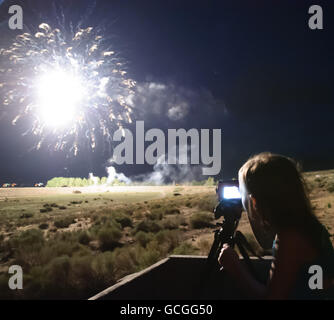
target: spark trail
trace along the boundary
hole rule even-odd
[[[97,140],[101,138],[110,143],[113,130],[122,128],[124,124],[132,122],[133,112],[131,100],[135,92],[136,82],[128,77],[125,68],[125,64],[105,41],[102,35],[95,31],[93,27],[79,28],[72,33],[52,27],[46,23],[41,23],[35,33],[23,33],[17,36],[14,41],[9,47],[0,49],[0,89],[1,93],[0,112],[10,111],[15,117],[11,120],[14,125],[25,118],[29,118],[29,128],[23,134],[32,134],[38,137],[35,147],[38,149],[45,144],[55,150],[66,150],[76,155],[81,146],[86,145],[93,150],[96,146]]]

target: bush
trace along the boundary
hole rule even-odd
[[[41,262],[41,256],[40,252],[43,247],[45,242],[42,231],[38,229],[31,229],[22,232],[17,236],[10,240],[9,247],[13,249],[15,259],[17,264],[21,265],[23,267],[28,267],[28,268],[32,266],[37,265]]]
[[[148,215],[147,213],[147,217],[151,220],[160,220],[162,219],[164,214],[163,215],[163,210],[159,210],[155,209],[156,210],[152,210]]]
[[[115,271],[115,261],[113,253],[109,252],[104,252],[99,254],[98,254],[92,262],[92,269],[93,269],[96,276],[96,280],[98,281],[97,285],[102,287],[103,288],[104,288],[106,283],[110,285],[116,282]],[[95,292],[96,294],[96,288],[95,290],[94,288]]]
[[[216,184],[216,183],[213,177],[210,177],[205,181],[204,185],[207,186],[215,186]]]
[[[329,182],[331,183],[328,183],[327,187],[327,191],[331,192],[330,193],[334,192],[334,182]]]
[[[43,245],[44,243],[44,239],[43,234],[40,230],[36,229],[30,229],[20,233],[18,236],[13,239],[13,243],[14,247],[29,247],[37,245]]]
[[[121,213],[117,213],[114,217],[115,221],[120,224],[122,228],[127,227],[132,227],[132,221],[130,217],[126,215]]]
[[[208,213],[195,213],[195,214],[191,216],[190,221],[191,227],[194,229],[198,229],[202,228],[211,227],[212,226],[211,222],[213,219],[213,215]]]
[[[173,254],[180,255],[190,255],[194,254],[199,250],[192,245],[189,243],[185,242],[181,244],[173,250]]]
[[[210,251],[212,245],[213,239],[211,242],[207,239],[203,239],[203,238],[198,241],[198,246],[201,254],[204,255],[208,255]]]
[[[111,250],[118,246],[119,245],[118,241],[120,240],[122,236],[122,232],[115,226],[109,226],[101,229],[98,233],[98,240],[100,241],[100,245],[102,250]]]
[[[33,214],[31,213],[25,213],[21,215],[20,218],[20,219],[29,218],[33,217]]]
[[[58,204],[56,203],[52,203],[51,202],[50,207],[57,208],[58,206]]]
[[[140,231],[136,234],[135,238],[142,247],[146,247],[147,244],[152,240],[153,240],[153,233],[149,233],[141,231]]]
[[[53,210],[52,207],[47,206],[41,209],[40,210],[41,213],[49,212]]]
[[[157,241],[154,240],[149,243],[148,244],[145,250],[138,256],[138,260],[140,268],[145,268],[149,266],[150,266],[158,261],[162,258],[161,249]]]
[[[64,255],[65,256],[60,256],[55,258],[47,265],[46,269],[47,277],[53,281],[51,282],[58,283],[66,283],[67,281],[68,274],[70,269],[70,260],[68,256]]]
[[[147,232],[151,232],[155,233],[161,230],[162,229],[160,225],[157,223],[153,221],[149,220],[143,220],[137,225],[135,229],[135,233],[136,233],[140,231]]]
[[[166,215],[179,214],[180,214],[180,210],[176,208],[168,208],[170,209],[166,209],[165,212]]]
[[[213,210],[216,204],[216,198],[214,194],[210,195],[204,196],[197,200],[196,204],[198,208],[204,211],[214,212],[213,211]]]
[[[60,228],[65,228],[70,227],[68,226],[72,224],[75,223],[75,221],[73,217],[65,217],[60,219],[59,219],[54,222],[55,227]]]
[[[94,260],[94,256],[90,255],[84,256],[78,256],[72,257],[70,261],[71,263],[71,271],[69,277],[69,284],[72,285],[75,292],[71,294],[76,296],[79,290],[81,296],[85,296],[87,297],[95,293],[97,288],[97,278],[96,273],[92,266]]]
[[[81,201],[71,201],[70,204],[75,204],[73,205],[77,204],[81,204],[83,202]]]
[[[163,228],[166,229],[170,230],[174,229],[178,229],[178,228],[180,224],[178,219],[172,218],[168,218],[164,220],[163,219],[162,224]]]
[[[90,238],[89,234],[85,231],[82,232],[81,231],[78,237],[78,240],[80,244],[87,245],[88,245],[91,240],[91,236]]]
[[[155,238],[158,243],[161,247],[162,249],[160,250],[166,250],[166,252],[168,252],[172,250],[179,245],[181,237],[180,236],[180,232],[177,230],[163,230],[158,232],[155,236]]]
[[[49,225],[47,223],[43,223],[39,225],[39,229],[45,230],[48,229]]]

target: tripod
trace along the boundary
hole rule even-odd
[[[227,244],[233,248],[236,244],[239,250],[239,251],[243,257],[248,269],[255,278],[259,280],[260,278],[255,269],[247,253],[246,249],[256,256],[257,256],[242,233],[237,230],[242,211],[242,207],[239,207],[232,203],[227,204],[223,202],[220,202],[214,211],[215,217],[219,217],[220,213],[223,212],[223,219],[222,223],[215,223],[219,228],[214,231],[214,240],[210,249],[207,260],[202,272],[199,288],[200,295],[205,295],[205,290],[213,274],[220,269],[218,258],[224,244]]]

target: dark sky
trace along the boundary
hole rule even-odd
[[[147,128],[222,128],[222,165],[224,178],[234,176],[241,165],[252,154],[263,151],[271,151],[294,157],[301,162],[306,170],[330,169],[334,167],[333,57],[334,13],[333,1],[303,1],[297,0],[265,1],[245,0],[193,1],[121,0],[117,1],[97,0],[95,4],[91,1],[57,1],[62,7],[67,20],[76,22],[84,17],[86,25],[101,25],[106,34],[111,35],[115,46],[128,64],[128,72],[139,84],[152,83],[164,83],[176,95],[186,95],[192,111],[180,121],[173,121],[162,115],[151,115],[145,110]],[[2,119],[0,123],[0,183],[14,181],[30,183],[44,181],[53,176],[88,176],[88,171],[103,176],[110,155],[98,147],[94,152],[84,150],[74,157],[62,152],[52,152],[48,150],[31,150],[32,137],[22,137],[22,132]],[[32,27],[47,17],[51,23],[56,20],[50,1],[22,1],[25,24]],[[324,30],[310,30],[308,26],[308,8],[313,4],[321,5],[324,12]],[[138,174],[152,169],[144,164],[119,167],[126,175]],[[1,21],[5,21],[7,5],[21,1],[9,1],[1,6]],[[12,38],[12,32],[2,24],[0,31],[4,37]]]

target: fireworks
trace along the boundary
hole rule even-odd
[[[8,49],[0,49],[1,64],[0,69],[0,90],[2,94],[2,111],[10,108],[16,115],[11,123],[15,124],[25,117],[31,118],[31,126],[26,133],[31,133],[38,137],[37,149],[46,144],[56,150],[62,150],[67,149],[76,155],[81,145],[88,143],[89,147],[94,149],[98,138],[103,137],[106,141],[111,141],[111,130],[121,128],[126,123],[132,122],[133,109],[131,103],[131,99],[134,94],[135,81],[127,77],[124,64],[113,50],[104,43],[103,38],[91,27],[80,29],[71,34],[56,28],[52,29],[47,23],[41,23],[36,34],[24,33],[18,36]]]

